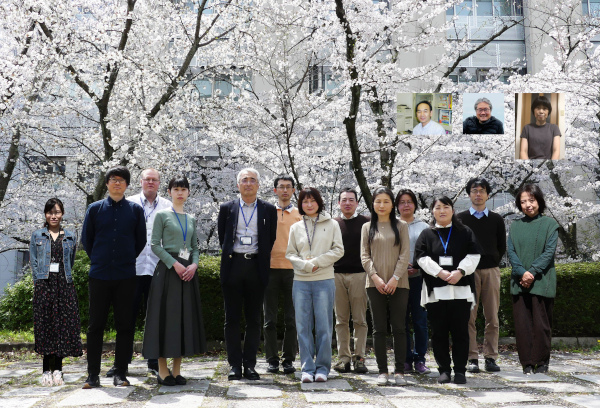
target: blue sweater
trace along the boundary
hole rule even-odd
[[[136,276],[136,259],[146,245],[146,227],[143,209],[139,204],[129,201],[124,198],[116,203],[111,197],[90,204],[87,210],[82,230],[82,244],[91,261],[89,276],[96,279],[105,280],[115,280],[131,278]]]

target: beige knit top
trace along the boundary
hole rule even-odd
[[[401,220],[397,220],[400,237],[400,245],[395,246],[395,236],[390,222],[378,222],[378,231],[375,235],[370,246],[369,243],[369,231],[371,222],[367,222],[362,226],[361,235],[361,258],[362,264],[367,274],[366,287],[376,287],[370,276],[375,273],[386,283],[395,275],[400,276],[397,288],[409,288],[408,274],[407,269],[410,258],[410,241],[407,223]]]

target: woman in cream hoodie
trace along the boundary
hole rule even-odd
[[[338,223],[323,211],[324,206],[321,195],[317,189],[308,187],[301,191],[299,197],[299,211],[304,219],[291,226],[286,256],[292,263],[294,271],[293,298],[299,347],[302,366],[302,381],[306,383],[314,381],[321,382],[327,381],[327,377],[330,370],[332,353],[331,344],[333,325],[333,314],[335,294],[334,273],[333,264],[344,255],[344,250],[341,232]],[[313,325],[315,329],[315,337],[313,337]]]

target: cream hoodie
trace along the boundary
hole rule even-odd
[[[303,220],[296,223],[291,226],[288,244],[286,252],[286,258],[290,260],[294,269],[294,280],[305,281],[316,281],[330,279],[334,279],[334,263],[344,255],[344,249],[341,231],[337,222],[331,218],[331,216],[325,212],[321,212],[317,224],[312,244],[312,252],[309,245],[304,221],[305,222],[309,232],[312,236],[314,225],[314,219],[307,216],[303,216]],[[319,268],[313,273],[312,271],[315,265]],[[307,260],[312,255],[312,259]]]

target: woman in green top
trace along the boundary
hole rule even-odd
[[[556,275],[554,260],[558,237],[558,224],[554,219],[542,215],[546,206],[543,193],[537,185],[529,184],[522,187],[516,195],[515,206],[526,215],[522,218],[514,221],[511,225],[507,245],[508,256],[512,266],[511,293],[513,297],[513,310],[515,325],[516,343],[520,361],[525,374],[538,373],[547,373],[551,348],[552,316],[554,299],[556,292]]]
[[[159,211],[155,217],[151,238],[152,250],[160,259],[153,277],[149,296],[143,347],[144,358],[158,359],[159,371],[157,378],[158,383],[171,386],[186,384],[186,379],[180,374],[181,356],[191,356],[206,352],[205,331],[204,333],[198,278],[196,272],[199,256],[195,217],[183,211],[184,204],[189,196],[189,181],[184,177],[175,177],[169,182],[168,192],[173,202],[172,208]],[[173,358],[172,373],[167,366],[167,358]]]

